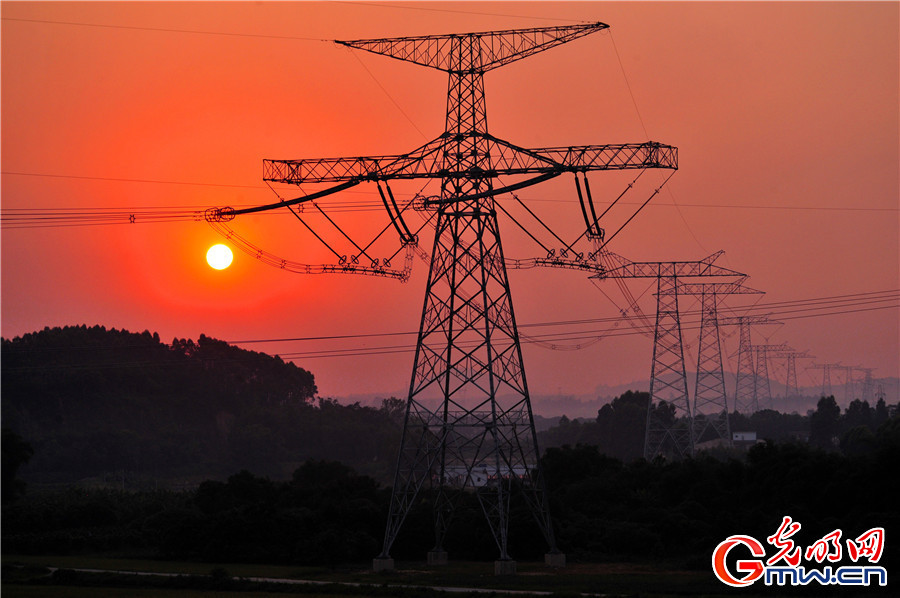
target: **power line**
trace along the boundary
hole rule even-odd
[[[609,36],[624,79],[646,139],[650,138],[645,124],[641,114],[633,91],[625,71],[623,63],[613,36],[610,30]],[[670,187],[665,187],[679,216],[688,232],[700,249],[705,253],[710,253],[703,245],[690,226],[680,208]]]
[[[752,309],[757,310],[769,310],[775,307],[784,307],[824,303],[844,302],[900,300],[900,289],[888,290],[812,298],[789,301],[756,304]],[[232,344],[248,344],[305,341],[337,340],[389,336],[416,335],[418,331],[354,334],[306,337],[295,337],[264,339],[244,339],[227,341]],[[519,324],[517,328],[524,329],[533,327],[564,326],[584,324],[610,323],[634,317],[612,316],[608,317],[536,322]],[[687,317],[693,317],[701,315],[701,310],[688,310],[681,314]],[[752,308],[738,308],[738,310],[744,310]]]
[[[218,183],[198,182],[171,181],[167,180],[144,179],[122,178],[90,176],[68,175],[45,173],[22,172],[16,171],[2,171],[0,174],[7,176],[11,175],[18,176],[39,177],[99,181],[116,182],[139,183],[169,184],[174,185],[200,186],[234,188],[259,189],[266,189],[265,185],[245,185]]]
[[[503,13],[494,13],[438,8],[408,5],[398,5],[382,3],[356,2],[345,0],[334,0],[333,3],[390,9],[412,10],[432,12],[463,14],[479,16],[487,16],[504,17],[543,21],[553,21],[575,23],[584,23],[589,21],[575,19],[571,19],[556,17],[549,17],[522,15]]]
[[[45,24],[90,27],[99,28],[133,30],[170,33],[193,34],[256,38],[309,41],[326,42],[332,41],[319,38],[296,36],[290,36],[267,34],[258,34],[235,32],[228,32],[204,30],[194,30],[170,28],[94,23],[66,21],[43,19],[34,19],[11,17],[2,17],[2,21],[12,21]]]
[[[811,298],[761,304],[751,307],[755,309],[768,311],[774,308],[810,305],[841,303],[841,305],[833,305],[831,309],[868,305],[872,303],[891,301],[900,301],[900,289],[885,290]],[[233,345],[261,344],[270,343],[322,341],[358,339],[417,335],[417,330],[402,331],[297,337],[286,337],[262,339],[243,339],[223,341]],[[607,317],[544,321],[519,324],[520,329],[614,323],[622,320],[635,318],[635,316],[607,316]],[[682,313],[686,318],[695,318],[701,315],[701,310],[688,310]],[[557,335],[568,334],[583,334],[591,331],[578,330],[568,333],[556,333]],[[822,307],[809,307],[806,311],[816,311],[828,308]],[[797,319],[810,316],[794,316],[786,318],[779,317],[774,319]],[[785,311],[777,313],[795,313],[802,310],[795,310],[791,312]],[[690,320],[686,320],[687,324],[698,323]],[[74,348],[88,349],[90,347],[72,347]],[[876,309],[888,308],[892,306],[884,306]],[[145,345],[132,345],[136,347],[145,347]],[[740,311],[752,308],[739,308]],[[868,307],[859,311],[868,311]],[[851,313],[843,311],[839,313]]]
[[[144,31],[166,33],[172,33],[270,39],[329,42],[333,41],[315,37],[216,31],[127,25],[54,20],[48,19],[34,19],[14,17],[2,17],[3,21],[87,27]],[[481,16],[497,16],[533,20],[581,23],[586,21],[553,17],[546,17],[469,11],[383,4],[375,4],[360,2],[334,2],[339,3],[375,7],[448,13],[467,14]]]
[[[348,48],[345,49],[352,55],[374,81],[376,84],[394,105],[403,116],[419,134],[427,142],[428,138],[424,133],[403,108],[399,103],[374,74],[365,64],[359,56],[357,52],[353,52]]]
[[[746,308],[741,308],[746,311],[761,310],[768,310],[779,307],[819,304],[824,303],[833,303],[841,301],[852,301],[866,299],[881,298],[875,296],[889,296],[887,298],[894,298],[900,294],[900,289],[888,290],[848,294],[796,300],[778,302],[758,303]]]
[[[203,220],[202,212],[211,206],[166,206],[157,208],[135,207],[113,207],[105,208],[95,207],[73,208],[0,208],[0,223],[4,229],[25,228],[55,228],[65,226],[91,226],[117,224],[154,223],[180,220]],[[733,205],[713,204],[682,204],[678,205],[656,204],[650,202],[646,208],[675,207],[713,208],[726,209],[758,209],[849,212],[897,213],[900,208],[850,207]],[[373,212],[383,211],[383,204],[377,200],[354,199],[350,200],[329,200],[331,212],[344,213]],[[167,182],[171,184],[198,185],[250,188],[265,188],[249,186]],[[530,202],[573,203],[566,200],[534,198],[524,198]],[[621,205],[640,205],[640,202],[620,202]],[[157,182],[162,183],[167,181],[134,181],[132,182]],[[124,179],[102,179],[96,180],[113,180],[124,181]],[[358,193],[371,195],[375,194],[363,191]],[[164,214],[154,213],[160,211],[168,211]],[[506,198],[497,198],[503,202]]]
[[[64,226],[91,226],[117,224],[156,223],[177,220],[203,220],[197,215],[211,206],[111,207],[34,208],[0,208],[0,222],[5,229],[39,228],[56,228]],[[2,175],[7,176],[113,182],[135,184],[158,184],[247,189],[263,189],[271,187],[260,185],[248,185],[191,181],[178,181],[161,179],[71,175],[63,174],[16,171],[1,171]],[[679,210],[684,207],[707,209],[746,209],[890,213],[900,212],[900,207],[846,206],[786,206],[735,204],[663,204],[650,202],[647,208],[674,207]],[[334,212],[380,212],[384,207],[374,191],[358,190],[347,190],[347,194],[368,196],[368,198],[338,199],[328,200],[330,210]],[[534,196],[523,198],[529,202],[558,203],[577,203],[574,198],[570,200]],[[640,202],[625,202],[620,205],[641,205]],[[507,201],[506,197],[498,196],[498,201]]]
[[[768,311],[780,307],[784,308],[841,303],[830,307],[809,307],[805,310],[784,311],[779,313],[795,313],[799,311],[815,311],[825,309],[841,309],[847,307],[869,305],[873,303],[891,301],[900,301],[900,289],[865,292],[757,304],[751,308],[738,308],[738,312],[751,309]],[[412,336],[418,334],[416,330],[402,331],[297,337],[286,337],[262,339],[243,339],[223,341],[233,345],[292,342],[300,342],[356,339],[403,336]],[[532,322],[519,324],[520,329],[612,323],[636,316],[608,316],[604,317]],[[695,318],[701,315],[701,310],[687,310],[681,314],[688,318]],[[582,334],[587,331],[582,330],[571,333],[556,333],[559,334]],[[134,347],[147,347],[143,345],[134,345]],[[774,319],[792,319],[779,317]],[[689,319],[686,323],[693,323]],[[85,346],[76,348],[90,348]]]
[[[807,308],[773,313],[774,317],[781,321],[860,313],[900,308],[900,289],[815,298],[767,304],[771,306],[808,306]],[[371,347],[351,347],[275,353],[275,356],[288,360],[305,360],[338,357],[356,357],[411,353],[416,349],[414,344],[402,344]],[[523,344],[583,341],[640,335],[640,331],[614,327],[591,329],[578,329],[566,332],[550,332],[522,337]],[[306,337],[237,340],[224,342],[234,346],[250,344],[361,339],[368,338],[408,336],[417,335],[416,331],[407,331]],[[615,323],[624,319],[619,317],[606,317],[586,319],[539,322],[523,324],[518,328],[541,327]],[[686,312],[682,327],[684,331],[700,329],[700,311]],[[122,361],[103,364],[103,368],[126,368],[159,365],[154,362],[136,361]],[[95,348],[91,347],[20,347],[9,345],[8,349],[28,352],[54,350],[73,350]],[[53,364],[41,367],[52,369],[65,369],[83,367],[79,364]],[[147,349],[146,345],[118,345],[116,349],[131,348]],[[876,305],[889,301],[890,305]],[[832,304],[823,307],[819,304]]]
[[[900,289],[894,290],[809,299],[755,306],[762,310],[768,306],[807,306],[804,308],[775,312],[772,316],[782,321],[892,309],[900,308]],[[522,343],[588,341],[599,337],[607,338],[643,334],[637,330],[620,330],[616,327],[588,330],[580,330],[532,335],[522,339]],[[331,357],[344,357],[401,353],[413,351],[415,345],[391,345],[371,348],[350,348],[282,353],[281,358],[294,359],[305,359]],[[231,342],[238,344],[316,340],[341,340],[353,338],[369,338],[381,336],[413,336],[415,331],[382,334],[344,335],[329,337],[310,337],[271,339],[258,339]],[[613,323],[627,318],[610,317],[602,318],[522,324],[519,328],[581,324]],[[684,320],[683,330],[699,329],[699,310],[683,314],[688,318],[696,318]],[[890,305],[876,305],[889,301]]]
[[[834,309],[858,306],[864,306],[887,301],[900,301],[900,289],[885,291],[880,291],[828,297],[804,299],[794,301],[756,305],[754,309],[767,309],[780,306],[787,307],[807,305],[811,306],[823,303],[842,303],[828,307],[809,307],[804,310],[785,311],[776,313],[777,319],[796,319],[831,314],[814,314],[782,317],[777,314],[801,313],[805,311],[820,311],[824,309]],[[397,336],[416,336],[416,331],[375,333],[305,337],[235,340],[227,342],[237,345],[267,343],[339,340]],[[568,326],[588,324],[607,324],[635,318],[637,316],[615,316],[609,317],[527,323],[518,325],[520,329],[555,326]],[[554,336],[563,341],[563,335],[610,332],[615,329],[602,329],[600,330],[578,330],[571,332],[540,335],[535,335],[534,338]],[[700,310],[691,310],[683,313],[686,318],[698,318],[701,314]],[[872,309],[886,309],[894,306],[890,305],[875,308],[867,307],[857,311],[868,311]],[[700,323],[688,319],[684,322],[689,325]],[[629,334],[641,334],[636,331],[629,331]],[[853,310],[836,313],[852,313]]]
[[[415,351],[415,345],[392,345],[367,348],[355,347],[351,348],[281,353],[277,354],[283,359],[310,359],[332,357],[370,356],[376,355],[400,353],[409,353]],[[599,335],[608,338],[641,335],[639,331],[623,329],[609,328],[608,329],[577,331],[566,333],[539,335],[529,338],[523,338],[521,342],[527,344],[566,341],[593,340]],[[849,314],[887,309],[895,309],[900,306],[900,302],[887,306],[842,310],[833,312],[791,316],[779,316],[781,320],[803,319],[807,318]],[[701,326],[699,321],[688,321],[683,324],[682,330],[697,330]]]

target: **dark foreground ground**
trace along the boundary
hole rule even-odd
[[[134,597],[187,598],[219,596],[249,598],[287,594],[336,597],[395,596],[402,598],[428,598],[436,596],[521,596],[536,595],[571,596],[586,595],[659,597],[682,596],[738,596],[745,598],[760,596],[892,596],[891,588],[857,588],[820,586],[767,588],[763,586],[738,589],[728,588],[714,577],[711,571],[680,571],[658,564],[612,563],[602,564],[571,564],[563,569],[551,569],[540,563],[518,563],[518,575],[511,577],[495,577],[492,562],[456,562],[444,567],[429,567],[421,562],[398,562],[396,572],[375,574],[364,564],[333,569],[278,566],[198,563],[110,558],[95,556],[31,556],[5,555],[2,561],[2,598],[32,597],[103,598]]]

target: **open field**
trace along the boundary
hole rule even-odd
[[[509,591],[541,594],[570,595],[581,594],[666,596],[693,594],[714,595],[723,589],[706,571],[679,572],[648,565],[620,564],[576,564],[557,570],[548,568],[541,563],[518,563],[518,575],[514,577],[495,577],[492,562],[456,562],[444,567],[429,567],[420,562],[398,562],[396,572],[375,574],[365,565],[334,569],[261,565],[198,563],[126,559],[97,556],[34,556],[6,555],[4,559],[3,596],[140,596],[144,595],[182,597],[238,594],[243,597],[261,596],[284,592],[331,596],[390,595],[429,596],[438,593],[434,588],[480,589],[499,594]],[[162,575],[203,576],[210,583],[225,572],[233,578],[265,578],[275,580],[307,580],[318,583],[314,585],[297,585],[285,582],[276,588],[266,586],[266,591],[236,587],[202,589],[168,587],[140,588],[140,581],[161,580],[154,576],[90,574],[73,583],[106,586],[101,588],[45,585],[25,585],[26,578],[48,573],[48,568],[153,573]],[[119,587],[114,577],[120,578],[121,583],[130,587]],[[24,566],[25,570],[10,568]]]
[[[70,586],[32,586],[3,584],[3,596],[10,598],[209,598],[229,595],[229,593],[215,590],[161,590],[157,588],[104,588],[90,587],[74,588]],[[261,598],[273,596],[270,592],[239,592],[241,598]],[[338,594],[329,594],[330,598],[342,598]]]
[[[395,572],[375,574],[366,563],[335,568],[163,561],[86,555],[72,556],[39,556],[5,555],[3,559],[2,595],[6,598],[82,598],[156,597],[163,598],[198,598],[211,596],[260,597],[288,593],[314,597],[347,598],[365,596],[377,597],[426,598],[449,596],[636,596],[658,598],[689,596],[754,598],[760,596],[825,596],[848,597],[892,595],[890,587],[768,587],[758,584],[748,588],[732,589],[723,585],[707,570],[679,570],[659,564],[639,563],[574,563],[562,569],[550,569],[542,563],[518,562],[518,576],[495,577],[492,562],[453,562],[443,567],[429,567],[423,562],[399,561]]]

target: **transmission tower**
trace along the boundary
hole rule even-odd
[[[856,371],[862,372],[864,375],[861,397],[861,401],[867,401],[871,404],[874,404],[875,396],[875,386],[872,374],[875,368],[868,368],[856,367]]]
[[[844,371],[844,393],[845,405],[848,405],[854,398],[855,387],[853,373],[861,369],[859,366],[841,366]]]
[[[831,370],[841,367],[840,361],[836,363],[814,364],[810,367],[814,369],[823,369],[823,378],[821,394],[822,397],[828,397],[833,395],[831,380]]]
[[[684,356],[684,347],[678,303],[679,280],[685,278],[710,277],[729,277],[746,278],[745,274],[714,264],[724,252],[720,251],[702,260],[675,262],[632,262],[616,255],[617,266],[591,278],[600,280],[622,278],[654,278],[657,282],[657,309],[651,371],[650,402],[648,408],[644,448],[644,456],[649,460],[659,455],[678,458],[693,455],[694,443],[692,421]]]
[[[816,358],[807,351],[785,350],[787,351],[774,351],[769,353],[769,357],[776,358],[786,358],[786,373],[785,398],[799,396],[799,388],[797,379],[796,364],[796,359],[809,359]]]
[[[488,71],[609,27],[601,22],[577,25],[462,34],[342,41],[338,44],[447,72],[449,78],[444,133],[420,147],[401,155],[264,161],[264,180],[290,184],[331,183],[336,185],[305,197],[251,209],[255,211],[299,204],[369,181],[381,185],[397,179],[440,179],[441,196],[424,198],[421,208],[436,212],[435,236],[383,548],[373,564],[379,570],[394,568],[390,552],[404,521],[424,485],[433,487],[435,544],[427,556],[432,564],[447,562],[444,540],[461,493],[468,488],[476,494],[499,550],[498,574],[516,571],[508,550],[510,491],[520,487],[549,546],[548,564],[564,564],[564,556],[557,550],[550,519],[530,401],[498,224],[495,196],[542,182],[564,173],[653,168],[677,169],[677,148],[655,142],[525,149],[489,134],[483,77]],[[410,246],[416,242],[389,189],[383,203],[402,241]],[[355,263],[365,252],[340,262],[355,272],[404,277],[406,272],[388,272],[375,260],[365,269]],[[510,175],[534,175],[528,179],[495,189],[494,178]],[[206,217],[224,221],[248,210],[224,209]],[[487,471],[488,482],[476,485],[474,468]]]
[[[756,367],[753,356],[750,325],[778,324],[782,322],[770,320],[768,315],[746,315],[720,318],[719,325],[739,325],[739,333],[738,364],[736,374],[736,385],[734,399],[734,410],[745,415],[750,415],[760,410],[756,399],[756,379],[755,375]]]
[[[728,446],[732,446],[732,438],[730,429],[718,319],[718,303],[722,297],[734,294],[762,294],[762,291],[743,286],[744,280],[734,282],[722,283],[679,283],[678,294],[700,296],[701,300],[701,322],[692,419],[694,446],[710,431]]]
[[[791,350],[788,346],[784,344],[778,345],[752,345],[751,350],[755,356],[756,365],[753,378],[754,382],[753,402],[757,410],[764,409],[774,409],[773,399],[771,389],[771,382],[768,372],[769,354],[775,352],[779,352]]]

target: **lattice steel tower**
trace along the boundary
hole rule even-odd
[[[844,395],[845,405],[849,406],[850,402],[854,399],[855,389],[853,374],[853,372],[859,369],[859,366],[841,366],[844,371]]]
[[[347,41],[336,43],[444,71],[449,75],[445,132],[408,154],[264,161],[264,181],[299,185],[331,182],[333,186],[290,200],[249,208],[211,208],[204,216],[216,230],[240,242],[237,246],[269,264],[294,272],[365,274],[407,280],[418,239],[403,219],[403,210],[396,202],[387,181],[399,179],[441,179],[441,196],[420,198],[416,208],[436,213],[436,230],[383,550],[373,563],[376,569],[394,568],[389,552],[419,492],[426,483],[436,490],[434,515],[435,545],[427,556],[432,564],[447,562],[443,542],[458,498],[467,487],[475,491],[499,550],[498,573],[511,573],[516,568],[508,553],[510,491],[520,487],[549,545],[548,564],[563,565],[565,558],[556,548],[539,461],[539,452],[497,218],[494,196],[533,185],[562,174],[606,170],[677,169],[677,148],[656,142],[523,149],[488,133],[483,75],[491,70],[609,27],[601,22],[576,25],[476,33]],[[390,267],[392,258],[376,259],[339,228],[360,253],[342,256],[326,244],[339,259],[337,264],[310,265],[280,259],[249,244],[224,225],[236,216],[309,203],[323,212],[314,201],[363,183],[375,183],[407,256],[402,270]],[[579,257],[577,261],[555,259],[551,254],[533,263],[597,271],[600,267]],[[517,175],[534,175],[495,189],[493,178]],[[595,217],[587,232],[601,233]],[[325,241],[304,221],[304,225],[321,241]]]
[[[791,349],[790,350],[770,352],[768,356],[778,358],[786,358],[786,364],[785,398],[794,397],[799,397],[799,388],[796,367],[796,359],[811,359],[816,357],[811,355],[806,351],[798,351]]]
[[[873,403],[875,399],[875,385],[872,374],[876,368],[869,368],[857,367],[856,370],[862,372],[864,376],[861,395],[861,400],[865,402]]]
[[[567,172],[677,167],[677,148],[654,142],[524,149],[488,134],[483,76],[486,72],[608,27],[603,22],[569,26],[476,33],[347,41],[336,43],[444,71],[449,77],[445,130],[439,137],[406,154],[368,157],[265,161],[265,180],[298,184],[312,182],[340,183],[334,191],[362,182],[422,178],[441,179],[441,196],[425,199],[423,208],[437,211],[436,231],[393,491],[382,553],[373,561],[376,569],[393,568],[390,550],[420,490],[426,483],[435,488],[435,545],[428,558],[431,563],[445,563],[444,539],[460,492],[472,487],[481,505],[499,550],[498,573],[515,571],[508,549],[510,489],[521,488],[549,545],[548,562],[561,565],[565,560],[556,548],[539,461],[539,452],[493,196],[539,182]],[[538,175],[502,188],[494,188],[493,179],[500,175]],[[384,204],[399,231],[408,231],[399,212]],[[476,474],[484,474],[485,483],[476,483]],[[401,234],[405,242],[415,242],[408,234]]]
[[[821,397],[826,397],[833,396],[831,378],[831,370],[842,367],[840,361],[835,363],[814,364],[810,367],[813,369],[823,369],[823,379],[821,393]]]
[[[760,410],[756,392],[756,364],[754,363],[751,339],[751,325],[773,324],[780,324],[781,322],[770,320],[768,315],[747,315],[719,318],[719,325],[739,325],[739,338],[738,361],[736,373],[736,385],[734,399],[734,410],[745,415],[750,415]]]
[[[768,373],[769,356],[774,352],[783,352],[791,349],[786,344],[772,345],[753,345],[751,349],[756,358],[753,380],[753,402],[757,411],[764,409],[774,409],[773,397],[771,390],[771,380]]]
[[[711,436],[717,437],[727,446],[732,446],[732,441],[727,402],[719,327],[718,304],[721,297],[736,294],[762,294],[762,291],[743,286],[743,279],[735,282],[723,283],[681,283],[677,292],[682,295],[699,295],[701,299],[701,322],[699,340],[697,368],[692,417],[693,439],[695,445]]]
[[[645,434],[644,457],[650,460],[659,455],[669,458],[694,456],[693,426],[684,356],[684,347],[678,301],[679,289],[683,287],[683,278],[728,277],[746,279],[745,274],[714,264],[724,252],[719,251],[702,260],[670,262],[632,262],[619,256],[610,261],[608,270],[591,278],[598,279],[655,278],[657,282],[657,306],[651,372],[650,393]],[[664,401],[668,409],[661,408]]]

